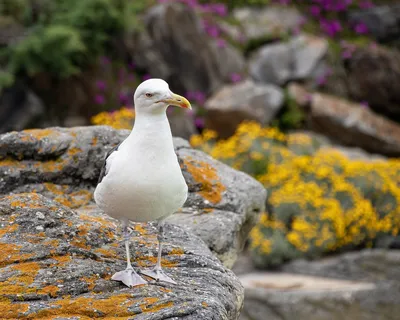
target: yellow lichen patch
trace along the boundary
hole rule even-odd
[[[69,255],[65,255],[61,256],[51,256],[53,257],[50,257],[58,262],[57,265],[58,266],[60,267],[65,265],[66,264],[70,261],[71,261],[71,256]]]
[[[71,245],[72,245],[79,248],[87,250],[90,250],[91,248],[91,246],[89,245],[87,245],[86,240],[78,238],[75,239],[71,241]]]
[[[181,248],[175,248],[173,249],[167,254],[172,255],[182,255],[184,254],[184,250]]]
[[[9,301],[0,301],[1,319],[18,319],[22,316],[29,311],[29,304],[23,303],[12,303]]]
[[[34,256],[34,254],[23,254],[19,251],[22,247],[21,245],[11,244],[0,242],[0,253],[1,251],[0,260],[0,267],[1,267],[17,262],[26,260]]]
[[[25,263],[20,263],[12,267],[12,269],[18,271],[17,275],[10,277],[4,281],[0,283],[0,295],[26,294],[35,292],[37,288],[29,287],[34,281],[37,274],[40,269],[40,265],[35,262],[27,262]]]
[[[33,138],[36,140],[40,140],[44,138],[53,138],[60,135],[60,133],[52,129],[30,129],[22,131],[22,137],[19,138],[23,141],[31,140],[29,139]]]
[[[44,240],[43,245],[54,247],[58,247],[59,243],[59,240],[57,239],[50,239],[45,241]]]
[[[94,252],[100,254],[105,257],[112,258],[116,258],[117,256],[116,252],[110,249],[100,248],[98,248],[94,250]]]
[[[4,198],[10,200],[10,205],[15,208],[25,208],[36,209],[43,208],[43,203],[41,198],[38,194],[34,193],[23,193],[21,194],[8,196]]]
[[[141,267],[146,267],[153,266],[155,265],[157,261],[157,257],[143,257],[134,261]],[[173,262],[168,260],[162,257],[161,262],[162,267],[175,267],[179,264],[177,262]]]
[[[69,154],[67,155],[73,156],[82,152],[82,149],[78,148],[70,148],[67,153]]]
[[[199,193],[203,198],[214,204],[218,204],[222,199],[222,194],[227,188],[222,184],[218,175],[217,170],[208,163],[204,161],[199,161],[195,160],[190,157],[188,157],[184,160],[184,164],[187,170],[192,176],[196,183],[201,184],[201,189]]]
[[[154,298],[156,297],[152,298],[144,298],[145,302],[144,302],[141,304],[140,305],[141,311],[145,313],[152,312],[156,312],[166,308],[174,306],[172,301],[160,303],[156,303],[159,301],[159,298]]]
[[[91,277],[84,277],[80,278],[80,280],[86,283],[87,283],[88,287],[89,292],[90,291],[95,287],[96,283],[95,282],[100,278],[96,275],[92,275]]]
[[[12,233],[15,233],[15,230],[16,232],[19,226],[16,224],[11,224],[13,225],[6,226],[0,229],[0,237],[3,237],[4,235],[8,235]]]
[[[103,318],[111,319],[108,317],[119,317],[119,319],[128,319],[132,314],[128,311],[128,307],[132,306],[136,302],[132,298],[130,294],[120,294],[106,298],[88,297],[83,297],[72,299],[63,297],[63,299],[50,304],[51,308],[47,309],[43,309],[37,312],[34,319],[42,319],[47,317],[56,316],[60,317],[65,316],[71,317],[73,315],[78,315],[83,318],[85,317],[98,318],[100,313]],[[120,318],[122,317],[128,317],[126,318]]]
[[[58,294],[59,288],[56,286],[52,285],[48,285],[38,291],[39,294],[48,294],[52,297],[54,298],[57,297],[57,292]]]

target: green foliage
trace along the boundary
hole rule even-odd
[[[82,40],[77,30],[68,26],[58,25],[52,25],[50,26],[41,28],[37,30],[13,48],[10,64],[10,69],[15,73],[24,72],[31,76],[41,72],[47,72],[57,78],[67,77],[76,74],[80,72],[80,67],[85,61],[85,56],[87,49]]]
[[[277,125],[281,130],[285,131],[293,129],[298,129],[303,127],[305,118],[305,113],[302,109],[292,97],[288,93],[285,89],[285,103],[280,115],[278,118],[279,119]]]

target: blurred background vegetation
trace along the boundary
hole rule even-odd
[[[134,120],[133,92],[140,82],[151,77],[161,77],[169,82],[172,90],[187,96],[195,106],[193,114],[185,114],[177,110],[168,110],[174,134],[189,139],[193,146],[258,179],[268,190],[268,211],[263,214],[257,227],[252,231],[249,246],[255,266],[264,268],[275,267],[295,258],[316,258],[328,254],[370,247],[399,248],[400,206],[400,90],[400,54],[398,50],[400,31],[400,9],[396,1],[333,1],[269,0],[230,1],[74,0],[1,0],[0,5],[0,128],[2,132],[37,127],[86,125],[107,125],[121,129],[130,129]]]

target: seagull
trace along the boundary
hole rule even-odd
[[[134,95],[135,115],[135,120],[133,128],[127,138],[107,153],[105,159],[94,194],[95,203],[108,215],[119,220],[122,224],[125,243],[127,263],[126,269],[115,273],[110,279],[123,282],[126,286],[131,287],[148,283],[133,268],[130,261],[129,240],[128,226],[130,221],[137,222],[143,222],[156,221],[158,226],[158,256],[156,266],[152,269],[139,271],[140,273],[156,280],[176,284],[163,270],[161,266],[161,260],[163,236],[163,225],[166,218],[174,213],[183,206],[187,198],[188,188],[184,178],[174,149],[172,135],[166,112],[168,106],[172,105],[191,110],[191,104],[187,99],[172,92],[169,88],[168,83],[161,79],[150,79],[141,83],[137,88]]]

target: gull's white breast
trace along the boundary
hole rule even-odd
[[[160,145],[144,144],[140,141],[129,143],[125,141],[121,147],[112,158],[112,162],[106,175],[96,189],[94,194],[96,202],[101,209],[110,216],[120,219],[127,219],[137,222],[151,221],[166,217],[172,214],[182,207],[186,200],[188,189],[180,168],[171,140],[171,144],[154,143]]]

